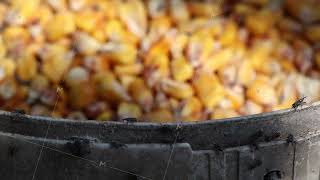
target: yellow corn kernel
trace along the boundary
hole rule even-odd
[[[42,68],[42,72],[52,81],[56,83],[59,82],[66,71],[69,67],[72,61],[73,60],[67,57],[65,48],[61,46],[57,45],[51,45],[49,48],[49,53],[45,55],[46,57],[43,63]]]
[[[0,68],[3,72],[4,74],[5,75],[1,76],[0,80],[1,80],[6,77],[10,77],[13,76],[16,68],[16,62],[15,64],[14,60],[10,59],[0,59]]]
[[[172,74],[175,81],[183,82],[189,80],[193,75],[194,71],[192,66],[187,61],[184,57],[180,57],[182,58],[174,59],[171,63]]]
[[[245,101],[244,94],[244,93],[240,91],[241,92],[237,92],[231,89],[226,89],[226,97],[230,100],[232,104],[232,108],[236,110],[239,110],[243,105]]]
[[[39,73],[37,74],[36,74],[33,78],[31,82],[31,85],[30,85],[32,89],[33,89],[40,92],[41,91],[42,91],[47,88],[48,88],[49,84],[48,78],[45,76]]]
[[[253,81],[255,79],[256,73],[253,68],[250,62],[248,61],[243,61],[240,66],[238,72],[238,82],[244,85],[245,86],[249,86]]]
[[[137,50],[135,46],[128,43],[110,43],[102,47],[102,51],[105,51],[107,56],[111,58],[115,63],[122,64],[134,64],[136,60],[137,52]]]
[[[112,119],[113,115],[112,111],[110,110],[109,110],[102,112],[96,119],[99,121],[108,121]]]
[[[251,3],[255,5],[262,6],[266,6],[267,4],[268,2],[269,4],[269,0],[248,0],[244,1],[247,3]]]
[[[210,119],[214,120],[217,119],[233,118],[234,117],[240,116],[240,114],[234,110],[230,109],[226,109],[219,108],[215,109],[214,108],[212,115],[211,113]]]
[[[144,108],[144,110],[150,110],[153,104],[153,98],[152,93],[147,87],[143,79],[139,78],[137,78],[130,84],[129,89],[129,91],[132,96],[133,100],[139,104],[140,106]]]
[[[130,0],[132,1],[127,1],[121,4],[119,8],[119,15],[121,19],[126,25],[129,30],[134,34],[140,38],[144,37],[146,33],[147,27],[147,13],[142,1],[138,0]]]
[[[174,1],[169,1],[171,2],[170,7],[170,12],[171,16],[175,21],[176,23],[183,22],[187,22],[185,21],[189,20],[190,16],[188,9],[187,4],[185,1],[181,0],[176,0]]]
[[[2,39],[2,36],[0,36],[0,58],[3,58],[6,54],[6,47]]]
[[[237,34],[238,29],[237,24],[234,22],[231,21],[227,23],[222,34],[220,38],[220,41],[221,45],[225,46],[232,45],[237,40],[238,32]]]
[[[68,96],[67,97],[70,104],[72,108],[79,109],[81,109],[87,106],[94,101],[94,96],[95,98],[94,92],[94,88],[92,88],[92,84],[88,82],[81,82],[83,83],[76,84],[72,84],[68,92]],[[81,97],[86,97],[84,98],[79,98]]]
[[[235,5],[234,12],[241,15],[245,15],[245,16],[247,15],[254,14],[255,10],[254,7],[251,6],[245,3],[238,3]]]
[[[25,29],[23,27],[15,26],[11,26],[6,28],[5,28],[3,32],[3,40],[6,45],[10,47],[13,41],[18,40],[22,41],[20,40],[26,41],[31,37],[29,32]]]
[[[281,82],[279,86],[277,91],[279,92],[277,93],[279,98],[279,104],[275,105],[272,109],[273,111],[283,109],[291,108],[293,103],[298,99],[298,94],[296,90],[295,89],[295,84],[291,82]]]
[[[140,118],[142,114],[142,112],[140,108],[137,104],[130,103],[126,103],[124,102],[120,104],[118,108],[117,114],[119,118],[123,119],[124,118]]]
[[[196,90],[196,92],[202,102],[206,108],[211,109],[215,106],[224,98],[225,92],[223,87],[220,83],[217,77],[211,74],[207,73],[202,73],[198,75],[193,82],[193,84]]]
[[[114,19],[110,19],[112,20],[107,21],[104,28],[104,33],[105,31],[106,36],[110,41],[121,42],[130,42],[131,44],[135,44],[138,42],[138,38],[133,34],[125,30],[125,26],[118,20]]]
[[[318,68],[319,70],[320,68],[320,51],[318,51],[317,53],[316,51],[315,57],[315,61]]]
[[[81,30],[85,31],[89,33],[93,32],[97,26],[100,20],[101,21],[103,17],[101,13],[90,10],[83,10],[85,11],[81,11],[75,15],[75,21],[76,27],[80,29]]]
[[[216,53],[211,56],[206,60],[204,62],[203,66],[204,70],[208,71],[209,72],[215,71],[221,68],[222,68],[227,65],[232,61],[232,58],[234,54],[233,50],[229,49],[224,49]]]
[[[281,65],[281,66],[284,71],[291,72],[295,72],[297,71],[295,66],[292,61],[291,63],[290,61],[285,59],[282,59],[277,62]]]
[[[147,59],[146,63],[145,61],[145,66],[154,67],[156,68],[162,77],[166,77],[168,76],[170,72],[169,65],[169,57],[165,54],[159,54],[154,56],[153,56]]]
[[[76,29],[75,21],[74,18],[73,14],[68,12],[63,12],[65,13],[60,13],[55,15],[48,23],[45,27],[45,31],[47,34],[49,40],[55,41],[63,37],[64,36],[69,34],[75,31]]]
[[[99,96],[105,99],[109,100],[114,103],[118,103],[124,101],[130,101],[131,99],[129,95],[121,84],[117,81],[115,76],[112,73],[108,72],[100,72],[95,75],[94,80],[96,85],[96,89]]]
[[[8,100],[14,97],[16,94],[18,90],[18,85],[15,80],[16,79],[11,78],[10,79],[6,79],[4,82],[0,83],[0,97],[5,100]]]
[[[183,34],[176,34],[178,35],[174,35],[174,37],[169,37],[168,40],[170,44],[170,50],[172,54],[173,58],[177,59],[183,56],[184,52],[183,52],[185,48],[187,45],[189,37],[187,35]]]
[[[266,105],[273,105],[277,103],[277,96],[274,88],[270,85],[264,82],[264,81],[257,80],[251,84],[248,88],[247,92],[246,93],[247,97],[259,104]]]
[[[115,74],[120,75],[137,75],[141,73],[143,69],[143,65],[141,64],[134,64],[130,65],[121,65],[115,66],[115,69],[114,67]]]
[[[154,122],[162,123],[165,122],[173,122],[174,119],[173,118],[172,112],[170,110],[162,108],[158,108],[160,109],[157,109],[145,114],[143,117],[143,118],[145,121]]]
[[[86,55],[94,55],[99,49],[100,51],[101,46],[99,42],[94,38],[88,34],[87,33],[79,32],[81,33],[76,33],[75,38],[75,45],[78,51],[83,54]]]
[[[153,58],[155,56],[167,55],[169,51],[170,44],[166,40],[162,40],[158,42],[151,47],[147,55],[146,64],[150,63],[152,62],[148,62],[153,60],[149,60],[149,58]]]
[[[193,88],[187,83],[180,82],[174,81],[167,79],[166,79],[162,81],[162,88],[164,92],[173,97],[179,99],[184,99],[192,97],[194,93]]]
[[[214,4],[210,2],[211,3],[191,1],[189,4],[189,9],[191,14],[195,16],[213,17],[220,15],[222,12],[222,10],[219,4],[219,2],[215,3]]]
[[[18,77],[22,80],[29,80],[33,78],[36,75],[37,71],[37,62],[34,56],[30,54],[26,55],[25,54],[22,58],[17,61],[17,73]]]
[[[29,19],[31,17],[35,16],[36,13],[39,8],[40,2],[40,0],[31,0],[27,2],[29,3],[25,3],[25,1],[21,0],[12,0],[11,3],[11,8],[12,8],[18,11],[21,16],[20,18],[23,18],[25,20]]]
[[[260,105],[250,100],[247,100],[244,106],[240,109],[241,113],[245,114],[246,115],[258,114],[263,112],[263,107]]]
[[[183,120],[196,121],[200,120],[201,116],[202,109],[202,105],[199,99],[195,97],[187,98],[184,104],[180,113],[180,115]]]
[[[129,75],[121,75],[119,78],[121,85],[128,91],[130,86],[133,81],[134,83],[134,81],[137,77]]]
[[[150,33],[161,34],[163,34],[169,30],[172,24],[172,19],[170,17],[166,16],[163,16],[156,18],[151,21],[150,28]]]
[[[99,28],[95,29],[92,33],[92,36],[100,42],[102,43],[106,41],[107,39],[107,37],[105,33],[103,28]]]
[[[266,42],[264,43],[257,43],[257,45],[255,45],[255,47],[248,52],[248,58],[254,68],[254,69],[259,70],[261,67],[263,63],[263,62],[268,61],[270,57],[270,53],[272,48],[272,43],[270,42]]]
[[[320,26],[319,24],[317,25],[313,25],[306,28],[305,35],[306,35],[308,39],[316,43],[319,42],[320,42]]]
[[[246,25],[252,33],[259,35],[267,33],[273,26],[274,23],[273,14],[270,10],[261,10],[263,11],[258,11],[257,13],[247,16],[247,18],[245,20]]]
[[[209,56],[212,52],[213,47],[212,47],[214,43],[213,38],[208,37],[208,34],[207,34],[196,33],[192,35],[190,39],[187,51],[188,58],[189,58],[191,62],[205,62],[208,58]]]
[[[53,13],[51,9],[51,8],[46,5],[43,4],[39,6],[39,9],[38,9],[36,14],[35,14],[39,20],[39,23],[42,25],[40,26],[45,26],[50,20],[51,22],[52,16],[53,18]]]

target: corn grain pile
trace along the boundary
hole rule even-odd
[[[24,109],[28,114],[76,119],[114,120],[119,118],[136,117],[141,121],[168,122],[179,120],[192,121],[225,118],[290,108],[292,103],[305,94],[312,102],[320,99],[320,5],[319,0],[245,0],[232,3],[212,1],[152,0],[147,1],[135,0],[9,0],[0,2],[0,105],[3,110]]]

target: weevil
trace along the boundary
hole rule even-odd
[[[302,107],[302,105],[306,104],[306,102],[304,101],[306,97],[307,96],[305,96],[301,98],[296,101],[292,104],[292,109],[293,107],[296,111],[299,106]]]

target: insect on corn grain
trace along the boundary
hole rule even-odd
[[[301,107],[305,104],[307,103],[304,101],[306,97],[307,96],[305,96],[301,98],[292,104],[292,109],[293,107],[296,111],[299,106]]]

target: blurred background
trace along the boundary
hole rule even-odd
[[[74,119],[95,119],[101,121],[116,120],[129,117],[134,117],[141,121],[161,122],[214,120],[272,111],[289,108],[298,99],[306,95],[308,103],[319,101],[320,95],[320,0],[215,0],[209,1],[163,0],[1,0],[0,5],[0,108],[9,111],[20,109],[31,115],[59,117]]]

